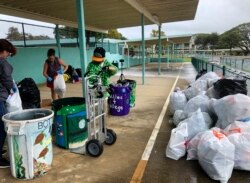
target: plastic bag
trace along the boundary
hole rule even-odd
[[[210,87],[206,92],[206,94],[209,98],[213,98],[218,99],[220,98],[218,93],[215,91],[214,86]]]
[[[250,135],[250,123],[248,122],[234,121],[236,122],[234,122],[227,126],[224,130],[227,136],[232,134],[235,133],[249,133]]]
[[[228,136],[229,141],[236,146],[235,147],[234,169],[245,170],[249,171],[250,169],[250,161],[249,157],[250,151],[250,134],[248,133],[233,133]]]
[[[54,82],[54,91],[61,97],[63,97],[66,90],[66,85],[64,79],[63,74],[58,74],[55,79]]]
[[[221,99],[223,97],[226,96],[240,93],[243,94],[247,95],[247,89],[246,80],[244,79],[221,79],[214,83],[214,88],[215,90],[218,94]]]
[[[250,169],[250,161],[249,157],[250,151],[250,124],[248,121],[247,123],[245,122],[235,121],[235,122],[227,126],[224,131],[227,135],[230,142],[235,145],[235,156],[234,163],[235,161],[234,168],[234,169],[245,170],[249,171]]]
[[[169,109],[171,114],[174,114],[176,110],[183,110],[183,109],[187,102],[187,99],[185,95],[182,91],[177,91],[172,93],[171,94],[170,98]]]
[[[199,108],[196,112],[192,113],[191,117],[188,118],[180,122],[178,126],[174,129],[172,130],[170,140],[167,147],[166,152],[166,156],[173,159],[177,160],[185,155],[187,143],[198,133],[209,129],[206,125],[201,112]]]
[[[207,81],[211,80],[220,79],[220,78],[215,72],[209,71],[211,72],[208,72],[200,77],[198,80],[207,80]]]
[[[242,94],[238,94],[234,95],[230,95],[217,100],[215,99],[211,100],[210,102],[210,106],[211,106],[218,117],[218,122],[217,120],[216,126],[223,129],[227,127],[230,124],[238,120],[250,117],[250,97],[247,96]]]
[[[201,69],[203,70],[200,70],[196,76],[195,80],[196,80],[202,76],[203,75],[207,73],[207,70],[205,69]]]
[[[186,119],[187,117],[183,111],[184,110],[176,110],[173,116],[173,124],[176,126],[182,121]]]
[[[231,176],[233,170],[234,164],[235,147],[222,132],[215,129],[212,129],[208,131],[203,133],[200,138],[197,148],[198,161],[203,169],[208,175],[212,179],[220,181],[222,183],[226,183],[229,179]]]
[[[22,103],[18,88],[16,84],[14,83],[15,90],[17,91],[13,92],[12,90],[9,96],[6,101],[6,107],[8,112],[12,112],[16,111],[23,110],[22,105]]]
[[[200,108],[202,112],[205,112],[210,113],[209,104],[208,106],[209,102],[209,97],[205,95],[199,95],[195,97],[188,101],[184,108],[184,113],[188,115],[188,114],[196,111]]]
[[[185,160],[198,160],[197,149],[198,144],[201,136],[204,132],[200,132],[196,135],[188,142],[187,147],[187,159]]]
[[[202,132],[201,132],[196,135],[188,142],[187,147],[187,160],[198,160],[197,148],[200,141],[201,137],[206,131]],[[222,132],[222,130],[218,128],[215,127],[210,130],[215,130],[219,132]]]
[[[205,80],[198,80],[196,81],[191,84],[190,83],[190,87],[184,90],[183,91],[183,92],[188,100],[189,100],[196,96],[200,94],[202,94],[202,92],[207,90],[208,86],[207,85],[207,81]]]
[[[168,157],[172,159],[177,160],[184,156],[186,152],[186,145],[188,133],[187,130],[187,126],[184,122],[183,124],[178,126],[178,128],[176,128],[172,129],[171,134],[170,140],[167,146],[165,154],[166,154],[166,157]]]

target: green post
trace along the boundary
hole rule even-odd
[[[222,70],[223,68],[223,76],[225,76],[226,67],[223,65]]]
[[[28,46],[26,44],[25,30],[24,27],[24,23],[22,23],[22,27],[23,35],[24,47]]]
[[[244,70],[243,66],[244,68],[244,59],[242,59],[242,64],[241,68],[242,72]]]
[[[141,25],[142,31],[142,84],[144,85],[145,80],[144,76],[145,78],[145,47],[144,32],[144,14],[141,14],[141,23],[142,27]]]
[[[84,5],[83,1],[85,0],[76,0],[77,14],[78,28],[80,51],[80,58],[82,74],[83,76],[86,71],[87,63],[86,40],[85,31],[84,7]],[[85,96],[85,90],[84,81],[84,77],[82,80],[82,88],[83,96]]]
[[[235,59],[235,72],[237,68],[237,59]]]
[[[169,69],[169,63],[170,51],[169,53],[170,49],[169,42],[167,48],[168,49],[167,52],[167,66]],[[167,37],[167,41],[168,43],[168,39]]]
[[[128,49],[128,53],[127,51],[128,55],[128,68],[130,68],[130,61],[129,50],[129,46]]]
[[[158,75],[161,75],[161,25],[159,25],[158,28]]]
[[[61,56],[61,48],[60,41],[59,28],[58,24],[56,24],[56,40],[58,51],[58,55],[60,59]]]
[[[101,35],[101,43],[103,48],[103,38],[104,40],[103,36],[104,37],[102,32]]]

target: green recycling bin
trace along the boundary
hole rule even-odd
[[[126,79],[129,84],[129,85],[131,88],[132,89],[130,95],[130,108],[134,107],[135,106],[135,102],[136,88],[136,81],[134,80]]]
[[[88,132],[86,120],[86,110],[85,99],[81,97],[71,97],[67,98],[64,98],[52,101],[52,109],[54,110],[55,114],[54,123],[55,133],[55,143],[60,147],[67,149],[76,149],[85,145],[85,143],[88,137]]]

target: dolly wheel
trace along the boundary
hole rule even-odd
[[[97,157],[101,155],[103,152],[103,144],[101,144],[99,140],[93,139],[89,141],[88,141],[86,145],[86,150],[89,155],[93,157]]]
[[[117,136],[115,132],[111,129],[107,129],[107,137],[105,141],[104,141],[106,145],[112,145],[116,142]]]

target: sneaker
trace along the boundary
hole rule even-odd
[[[4,158],[1,158],[0,161],[0,168],[6,168],[10,167],[10,162]]]

